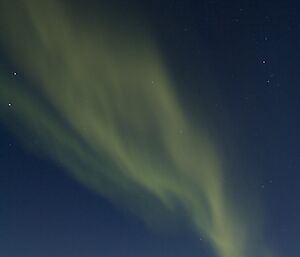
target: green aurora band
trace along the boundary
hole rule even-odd
[[[81,183],[111,200],[132,210],[147,220],[151,220],[151,210],[164,208],[174,215],[179,206],[185,212],[195,230],[206,237],[219,257],[248,257],[251,251],[254,234],[239,213],[237,206],[233,203],[224,187],[224,169],[218,149],[204,128],[194,127],[188,118],[175,95],[172,82],[153,39],[132,20],[118,18],[114,20],[112,13],[103,13],[96,23],[78,19],[57,2],[32,0],[6,1],[1,0],[1,27],[3,34],[2,41],[10,53],[10,57],[27,79],[27,84],[15,82],[2,75],[0,96],[1,104],[1,119],[28,145],[38,138],[41,150],[54,160],[58,162]],[[264,257],[269,255],[266,250],[260,250]],[[12,107],[7,105],[12,102]]]

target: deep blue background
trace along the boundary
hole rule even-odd
[[[177,89],[186,107],[195,119],[203,113],[208,113],[213,123],[216,135],[224,144],[225,149],[233,139],[237,155],[232,154],[231,159],[238,158],[239,170],[235,171],[240,186],[247,189],[248,193],[261,195],[261,204],[265,210],[265,227],[267,240],[278,255],[283,257],[297,257],[300,253],[298,243],[300,236],[300,191],[299,186],[300,172],[300,136],[300,80],[299,76],[300,58],[300,5],[289,0],[280,2],[272,1],[169,1],[129,1],[126,8],[136,8],[150,23],[167,60],[171,71],[177,82]],[[22,147],[18,140],[2,125],[0,131],[0,256],[41,257],[61,256],[66,257],[142,257],[175,257],[212,256],[205,242],[188,229],[181,226],[170,233],[163,233],[147,228],[141,220],[125,210],[119,209],[99,196],[87,190],[67,175],[57,166],[45,158],[35,155]],[[1,73],[11,74],[15,71],[14,64],[5,59],[5,53],[2,48]],[[75,5],[82,5],[90,9],[97,10],[97,1],[77,1]],[[202,96],[208,91],[203,83],[213,84],[214,88],[209,91],[212,97],[206,98]],[[22,73],[10,78],[22,80]],[[244,175],[253,179],[243,179]]]

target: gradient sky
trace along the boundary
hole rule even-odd
[[[97,29],[109,38],[108,42],[120,50],[107,61],[121,67],[124,74],[115,68],[105,79],[117,79],[139,83],[143,81],[151,86],[157,80],[167,84],[158,95],[147,92],[144,104],[150,103],[151,109],[149,116],[156,125],[154,129],[167,129],[167,133],[161,134],[166,148],[179,163],[178,170],[186,166],[185,159],[197,163],[194,158],[204,145],[218,149],[207,155],[218,161],[220,155],[227,168],[202,173],[210,180],[199,179],[199,198],[204,199],[198,224],[194,214],[198,207],[187,208],[189,197],[180,198],[188,189],[189,181],[180,183],[169,174],[168,165],[163,177],[159,173],[148,177],[133,176],[135,182],[131,182],[131,177],[109,176],[109,188],[91,183],[86,176],[73,176],[64,171],[81,172],[74,168],[74,156],[54,152],[58,144],[51,143],[37,124],[45,119],[50,128],[55,123],[44,114],[53,112],[40,110],[26,114],[25,99],[43,104],[44,98],[34,91],[34,85],[46,78],[45,87],[51,89],[61,81],[59,72],[68,72],[67,66],[57,66],[52,74],[44,64],[34,66],[35,57],[40,49],[27,43],[32,39],[28,33],[20,30],[18,5],[6,14],[9,18],[1,21],[0,75],[1,124],[0,131],[0,256],[46,256],[161,257],[215,257],[213,235],[224,228],[255,230],[245,234],[246,242],[238,241],[236,248],[252,247],[246,257],[265,256],[261,249],[268,249],[274,257],[295,257],[299,255],[298,242],[300,227],[298,219],[300,213],[299,196],[299,118],[300,96],[298,72],[300,56],[300,30],[299,7],[291,2],[244,1],[238,4],[233,1],[143,1],[113,2],[101,4],[96,1],[66,1],[67,10],[75,14],[78,31],[88,38],[90,33],[96,33]],[[71,46],[77,47],[64,32],[67,26],[57,13],[57,25],[53,31],[46,31],[38,21],[37,26],[50,50],[45,55],[52,65],[58,57],[73,64],[84,58],[76,52],[60,54],[54,50],[67,49]],[[226,208],[220,208],[221,226],[209,226],[209,208],[211,191],[204,189],[206,184],[217,185],[220,176],[224,181],[224,199],[218,196],[220,190],[212,192]],[[116,141],[123,162],[111,155],[108,143],[106,157],[100,156],[106,144],[96,144],[100,162],[121,166],[134,160],[138,170],[145,167],[145,163],[122,152],[122,145]],[[120,189],[124,182],[135,193],[144,194],[138,187],[146,187],[145,192],[151,196],[140,211],[134,198],[123,202],[114,192],[129,193]],[[122,24],[124,31],[129,26],[136,26],[142,31],[147,30],[147,37],[130,44],[131,36],[119,36],[114,24]],[[79,68],[79,74],[68,73],[71,83],[75,77],[85,81],[101,66],[103,62],[95,62],[92,67]],[[153,141],[155,153],[150,152],[150,163],[165,162],[165,153]],[[74,121],[74,130],[82,128],[83,120],[75,118],[80,110],[71,104],[70,121]],[[64,124],[59,138],[68,142],[68,146],[76,145],[78,137],[69,137]],[[155,69],[145,72],[135,58],[154,61]],[[164,187],[156,187],[165,176],[172,184],[170,196],[164,194]],[[86,19],[103,25],[87,31],[83,25]],[[162,210],[163,218],[159,219],[161,205],[152,201],[152,192],[169,210]],[[13,36],[13,53],[8,49],[6,28]],[[90,50],[92,56],[106,52],[106,48],[95,48],[91,44]],[[96,169],[94,164],[80,155],[85,168]],[[179,135],[174,137],[172,129],[183,120],[185,129],[175,128]],[[53,99],[49,97],[49,106],[59,104],[57,90]],[[115,114],[113,101],[107,101],[108,114]],[[151,139],[141,137],[137,142],[142,146],[150,144]],[[187,149],[178,149],[186,135],[189,141]],[[117,113],[123,117],[130,117],[127,107]],[[241,232],[228,232],[228,242]],[[130,125],[144,128],[145,120]],[[155,45],[155,51],[149,45],[148,32]],[[66,41],[65,48],[50,48]],[[198,163],[210,167],[215,161],[211,163],[205,160]],[[115,15],[107,20],[104,9]],[[241,218],[241,222],[227,215],[233,213]],[[80,133],[83,139],[93,133],[92,127],[88,134]],[[39,12],[36,18],[44,19],[44,12]],[[110,92],[103,91],[103,103]],[[135,112],[144,114],[143,108],[136,108]],[[82,117],[95,121],[95,115]],[[140,92],[132,85],[129,92]],[[32,98],[24,98],[23,91],[29,94]],[[124,94],[121,87],[116,87],[117,92]],[[107,123],[115,126],[115,120],[111,119]],[[173,203],[173,197],[184,200]],[[18,93],[11,94],[16,84]],[[128,142],[132,139],[129,125]],[[155,118],[159,113],[164,121]],[[67,106],[62,105],[59,110],[64,111]],[[198,149],[197,139],[203,143]],[[100,81],[97,76],[91,82]],[[166,108],[165,112],[159,112],[160,108]],[[123,102],[114,96],[117,103]]]

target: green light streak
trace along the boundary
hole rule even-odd
[[[220,257],[246,257],[248,250],[247,242],[251,241],[246,222],[242,221],[233,202],[228,197],[223,183],[224,167],[213,140],[209,138],[204,128],[195,128],[184,112],[173,90],[173,82],[151,37],[135,26],[134,22],[120,19],[119,23],[108,18],[108,14],[93,27],[78,21],[54,1],[30,1],[3,1],[1,14],[6,32],[4,40],[10,50],[12,57],[31,83],[27,88],[3,79],[1,83],[5,89],[0,93],[2,119],[28,144],[34,138],[39,138],[43,151],[60,163],[77,179],[93,190],[120,204],[127,206],[146,218],[151,209],[147,208],[147,199],[170,210],[175,210],[178,205],[187,212],[191,223],[200,234],[204,234]],[[6,105],[8,101],[13,101],[13,109]]]

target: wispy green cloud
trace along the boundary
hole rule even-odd
[[[223,180],[225,175],[223,164],[216,145],[205,130],[205,119],[202,127],[195,127],[184,111],[176,96],[172,79],[169,75],[160,54],[151,37],[133,22],[129,20],[108,18],[110,13],[104,13],[98,22],[91,26],[68,13],[59,3],[52,1],[2,1],[1,12],[4,35],[3,40],[10,52],[12,60],[16,63],[28,81],[27,85],[19,84],[3,79],[1,83],[1,114],[4,121],[28,144],[34,138],[38,138],[41,145],[41,149],[54,160],[60,162],[70,174],[87,186],[119,204],[125,205],[146,218],[151,218],[151,207],[162,206],[171,211],[180,206],[187,214],[191,223],[200,234],[205,236],[220,257],[249,257],[252,238],[247,222],[243,220],[236,205],[228,196]],[[13,108],[6,105],[7,102],[13,102]]]

